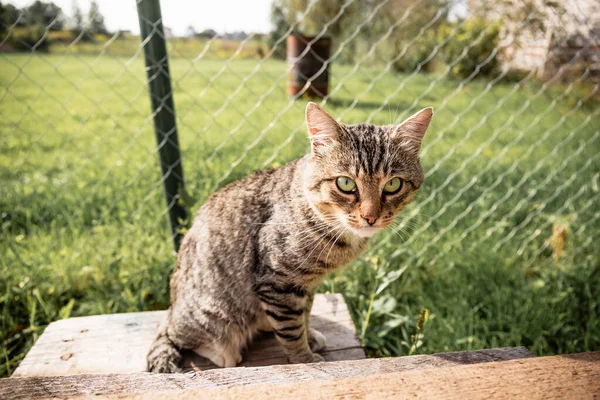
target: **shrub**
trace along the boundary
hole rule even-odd
[[[33,25],[23,28],[15,29],[9,38],[9,42],[15,51],[32,51],[35,45],[35,51],[39,51],[44,52],[48,51],[48,41],[46,36],[45,38],[46,29],[40,25]]]
[[[430,67],[433,63],[433,61],[437,55],[432,53],[435,53],[436,37],[435,33],[427,32],[415,43],[411,45],[406,49],[405,54],[394,63],[394,69],[399,72],[411,73],[420,67],[419,72],[430,72]]]
[[[447,65],[452,65],[451,72],[455,76],[463,78],[473,75],[482,76],[488,76],[494,73],[498,68],[499,62],[496,53],[499,40],[499,36],[500,24],[477,18],[473,18],[466,21],[441,26],[438,32],[438,42],[446,40],[449,36],[453,37],[443,46],[442,53],[442,57]]]

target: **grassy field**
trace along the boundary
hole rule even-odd
[[[75,33],[68,30],[54,31],[48,31],[44,41],[39,43],[45,31],[36,31],[36,28],[26,27],[15,27],[6,39],[4,32],[0,32],[0,53],[4,49],[16,49],[20,51],[30,51],[32,46],[39,42],[37,49],[38,53],[49,52],[59,54],[82,55],[96,57],[100,55],[131,58],[136,56],[141,50],[140,37],[125,33],[111,34],[96,34],[86,39],[81,38]],[[167,41],[167,47],[171,58],[179,57],[193,59],[200,55],[202,59],[221,60],[228,58],[237,52],[236,59],[260,59],[269,52],[269,47],[262,37],[254,35],[245,40],[244,45],[240,47],[240,41],[222,38],[207,38],[169,37]]]
[[[325,282],[320,290],[342,292],[349,303],[361,340],[372,357],[524,345],[538,355],[600,349],[600,230],[598,198],[600,174],[600,104],[588,96],[590,87],[501,82],[489,85],[487,79],[466,83],[436,75],[396,75],[380,69],[332,65],[332,97],[326,107],[345,122],[389,123],[409,115],[419,107],[433,105],[437,113],[423,145],[422,161],[428,177],[413,205],[405,211],[403,231],[381,233],[364,256]],[[168,306],[168,279],[174,260],[156,154],[142,61],[108,56],[4,55],[0,56],[0,211],[3,219],[0,234],[0,377],[10,374],[49,322],[71,316],[163,309]],[[257,72],[255,60],[196,62],[177,57],[171,63],[185,176],[194,211],[214,189],[265,166],[277,166],[303,154],[308,148],[303,125],[304,100],[293,102],[285,95],[285,63],[266,60]],[[413,344],[420,309],[428,308],[430,317]]]

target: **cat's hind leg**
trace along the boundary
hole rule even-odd
[[[319,352],[325,348],[326,346],[326,337],[320,332],[313,328],[309,328],[309,337],[308,337],[310,349],[314,352]]]
[[[157,336],[150,348],[147,357],[147,369],[149,372],[162,373],[171,373],[182,372],[180,365],[182,359],[182,355],[178,347],[173,343],[172,339],[169,335],[168,328],[169,318],[166,318],[161,325]]]
[[[193,350],[197,354],[210,360],[211,362],[219,367],[223,368],[236,367],[242,360],[241,350],[237,349],[233,349],[230,345],[225,348],[214,344],[205,344]]]

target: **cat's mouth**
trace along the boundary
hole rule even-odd
[[[348,226],[348,228],[351,232],[360,237],[366,238],[370,238],[383,229],[383,227],[382,226],[372,227],[358,227]]]

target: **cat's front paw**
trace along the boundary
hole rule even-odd
[[[302,354],[292,355],[288,357],[288,362],[292,364],[309,363],[316,363],[325,361],[322,356],[316,353],[308,352],[306,352]]]
[[[325,336],[320,332],[313,328],[310,328],[309,333],[309,345],[312,351],[314,352],[318,352],[325,348],[326,347],[326,343],[327,341]]]

